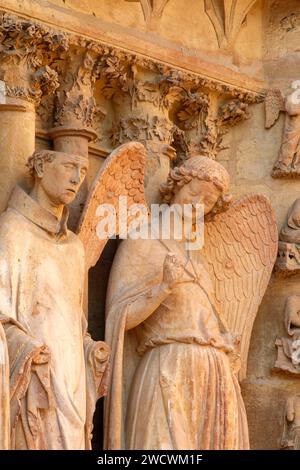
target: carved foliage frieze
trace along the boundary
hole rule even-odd
[[[174,159],[174,145],[178,153],[189,155],[200,152],[204,155],[214,158],[224,148],[223,137],[233,125],[249,117],[248,105],[262,100],[262,95],[215,79],[176,69],[166,64],[112,47],[65,33],[57,32],[43,25],[4,13],[0,18],[0,56],[2,60],[0,68],[1,78],[6,81],[7,94],[36,101],[38,118],[42,129],[54,127],[95,128],[95,116],[98,128],[107,113],[104,108],[99,106],[95,98],[95,85],[100,79],[102,96],[113,110],[114,116],[110,132],[110,141],[113,146],[134,139],[139,140],[145,144],[150,154],[158,151]],[[153,12],[158,8],[158,4],[151,2]]]
[[[80,44],[71,47],[60,76],[60,86],[57,91],[56,96],[56,107],[54,119],[56,126],[69,126],[71,125],[85,127],[93,127],[93,121],[96,113],[100,112],[97,106],[94,96],[94,86],[96,81],[99,77],[99,69],[97,61],[102,49],[93,43],[82,40]]]
[[[249,117],[248,104],[258,101],[259,97],[246,93],[237,93],[229,90],[226,86],[211,82],[189,73],[174,70],[167,66],[136,57],[132,58],[127,53],[119,52],[110,53],[108,48],[101,57],[99,65],[104,78],[103,95],[109,100],[113,100],[117,107],[119,115],[124,108],[125,101],[130,109],[131,118],[124,121],[118,117],[111,131],[113,142],[124,143],[124,136],[127,140],[129,135],[134,135],[138,138],[149,126],[149,116],[151,121],[160,122],[162,118],[171,124],[164,129],[172,128],[172,135],[175,139],[179,147],[179,152],[191,155],[199,152],[214,159],[219,151],[223,149],[223,137],[233,125]],[[211,103],[211,92],[218,101],[217,107]],[[151,139],[150,134],[156,132],[147,130],[147,139]],[[154,126],[150,124],[150,130]],[[139,109],[140,113],[135,112]]]
[[[230,128],[245,119],[249,118],[248,104],[238,98],[224,101],[220,95],[218,98],[217,106],[213,105],[210,94],[207,90],[205,91],[201,88],[187,88],[184,84],[173,88],[172,95],[175,102],[177,102],[177,108],[175,112],[175,122],[182,131],[179,135],[178,139],[181,147],[185,153],[191,155],[199,153],[214,159],[220,151],[226,148],[223,144],[223,138]]]
[[[43,93],[52,93],[58,86],[58,76],[56,70],[57,63],[60,61],[62,54],[66,52],[69,46],[69,41],[67,35],[63,33],[55,31],[44,25],[39,24],[29,20],[24,20],[12,15],[4,13],[0,17],[0,58],[1,62],[0,71],[1,79],[5,81],[7,85],[7,95],[23,98],[30,100],[39,101]]]

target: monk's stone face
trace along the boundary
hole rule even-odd
[[[62,153],[58,153],[56,157],[50,162],[44,162],[42,172],[39,183],[49,198],[53,203],[58,205],[63,204],[69,204],[74,200],[85,177],[88,169],[88,162],[87,158],[75,155],[71,155]]]
[[[183,186],[175,195],[173,199],[172,203],[181,205],[188,204],[203,204],[204,210],[204,215],[208,214],[212,210],[221,194],[221,191],[217,189],[214,183],[201,180],[195,177],[188,183]]]

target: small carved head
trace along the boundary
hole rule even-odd
[[[230,179],[228,172],[223,166],[214,160],[204,156],[194,156],[183,163],[180,167],[176,167],[170,171],[167,182],[160,187],[164,202],[182,204],[186,204],[191,203],[204,205],[204,215],[210,214],[213,215],[227,209],[232,199],[231,195],[228,194]]]
[[[284,314],[285,316],[285,326],[289,335],[294,337],[300,335],[300,295],[295,294],[288,297],[286,301]]]
[[[47,150],[40,150],[35,152],[28,160],[27,165],[31,176],[34,177],[36,185],[40,185],[47,196],[53,203],[58,205],[63,204],[69,204],[74,200],[85,177],[88,169],[88,159],[82,156],[69,154],[62,152]]]

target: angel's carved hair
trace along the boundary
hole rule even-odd
[[[36,175],[35,166],[42,162],[44,163],[47,162],[51,162],[56,158],[57,154],[57,152],[43,149],[44,150],[39,150],[34,152],[32,156],[30,157],[29,158],[26,165],[29,170],[30,175],[33,177]]]
[[[219,163],[207,157],[201,156],[196,156],[187,160],[179,167],[171,169],[166,183],[162,184],[160,190],[163,198],[163,202],[170,203],[177,191],[181,189],[184,185],[189,183],[193,178],[197,178],[203,181],[212,182],[221,193],[221,194],[210,214],[210,215],[214,215],[227,209],[231,203],[233,197],[228,192],[230,179],[227,170]]]

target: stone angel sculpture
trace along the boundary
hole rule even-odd
[[[165,202],[178,205],[202,203],[206,220],[203,250],[192,250],[186,246],[186,240],[170,235],[170,239],[127,239],[120,244],[113,263],[107,294],[106,339],[111,348],[111,377],[105,411],[105,449],[245,449],[249,448],[247,421],[238,379],[245,378],[250,337],[254,320],[271,275],[277,252],[277,228],[272,208],[267,198],[258,194],[247,196],[229,205],[229,174],[221,164],[204,156],[193,156],[177,168],[171,170],[166,184],[161,187]]]
[[[9,201],[7,210],[0,217],[0,434],[0,448],[21,449],[77,449],[90,449],[96,400],[106,394],[110,349],[103,341],[94,342],[87,332],[87,321],[83,309],[84,281],[88,268],[96,262],[107,240],[98,240],[94,229],[97,222],[96,206],[112,199],[116,202],[118,191],[130,199],[143,199],[143,176],[145,156],[144,147],[140,144],[130,143],[118,149],[110,155],[97,175],[86,204],[77,235],[67,229],[68,210],[66,206],[73,201],[87,173],[88,159],[81,156],[46,150],[36,151],[27,163],[33,179],[33,187],[29,194],[17,186]]]
[[[280,90],[277,89],[271,90],[267,94],[265,102],[266,106],[266,128],[272,127],[278,118],[281,111],[285,112],[285,122],[283,136],[278,158],[273,169],[272,176],[275,177],[296,177],[300,175],[300,112],[299,85],[298,80],[291,85],[295,90],[284,98]]]

